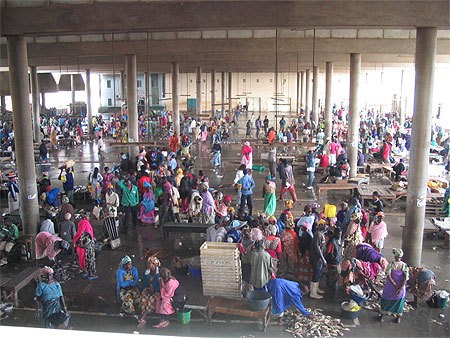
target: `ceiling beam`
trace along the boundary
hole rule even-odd
[[[414,0],[410,1],[352,0],[319,1],[315,0],[289,1],[122,1],[93,1],[87,4],[51,2],[26,1],[27,7],[21,6],[19,1],[1,1],[1,35],[12,35],[23,34],[28,35],[71,34],[75,32],[91,33],[112,32],[183,30],[245,28],[293,28],[298,29],[328,27],[381,27],[402,28],[429,27],[450,28],[450,2],[446,0]]]

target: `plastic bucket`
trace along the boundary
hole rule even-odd
[[[327,218],[332,218],[336,217],[336,205],[329,204],[325,204],[324,209],[324,213]]]
[[[189,324],[191,319],[191,311],[190,309],[188,310],[183,310],[178,312],[177,314],[178,322],[181,324]]]
[[[437,308],[442,308],[442,309],[446,307],[448,301],[448,297],[442,297],[438,296],[437,299]]]
[[[193,277],[201,277],[201,270],[202,269],[198,268],[189,267],[189,272],[192,278]]]

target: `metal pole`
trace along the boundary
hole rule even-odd
[[[232,110],[232,72],[228,72],[228,102],[229,112],[231,116]]]
[[[312,119],[314,123],[315,128],[317,128],[319,119],[319,113],[318,108],[319,110],[318,103],[318,85],[319,71],[319,67],[314,65],[313,70],[313,81],[312,102]]]
[[[222,116],[223,116],[227,115],[225,113],[225,72],[221,72],[221,110]],[[232,117],[230,111],[230,117]]]

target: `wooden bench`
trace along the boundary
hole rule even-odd
[[[207,228],[211,226],[213,224],[193,223],[173,223],[169,222],[171,223],[165,223],[162,225],[163,233],[163,237],[164,241],[167,241],[171,232],[184,233],[205,233]]]
[[[14,302],[16,309],[19,304],[18,294],[20,290],[26,286],[32,281],[37,278],[40,280],[40,267],[27,267],[4,284],[1,287],[4,300],[10,299]]]
[[[249,305],[246,299],[235,300],[237,299],[228,299],[220,297],[213,297],[208,301],[207,310],[207,315],[208,321],[211,321],[212,317],[215,313],[219,313],[249,318],[255,318],[259,320],[262,325],[264,333],[266,330],[270,319],[271,309],[271,304],[264,310],[260,311],[252,310]]]
[[[321,192],[325,191],[336,190],[350,190],[352,195],[355,188],[356,190],[359,184],[355,183],[350,183],[346,180],[342,180],[344,181],[338,181],[335,183],[320,183],[316,184],[317,196],[319,200],[321,193]]]

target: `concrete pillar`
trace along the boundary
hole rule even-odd
[[[301,86],[300,79],[300,72],[297,72],[296,75],[296,113],[299,114],[300,112],[300,99],[301,93],[300,95],[301,89],[300,84]]]
[[[405,221],[402,238],[402,246],[405,255],[404,259],[409,266],[421,266],[421,260],[425,211],[427,192],[428,171],[429,159],[429,147],[431,135],[432,109],[434,78],[435,58],[436,54],[437,32],[437,28],[417,28],[416,33],[415,72],[415,92],[414,97],[413,124],[411,138],[410,161],[408,175],[408,181],[415,183],[408,185]]]
[[[44,111],[46,108],[46,104],[45,93],[41,93],[41,106]]]
[[[6,111],[6,99],[5,95],[1,95],[0,98],[0,111],[2,112]]]
[[[225,72],[221,72],[221,108],[222,116],[225,116]],[[231,116],[231,111],[230,113],[230,118]]]
[[[398,108],[399,112],[399,119],[401,128],[403,128],[405,122],[406,112],[406,107],[403,106],[403,86],[404,74],[405,70],[402,70],[401,75],[400,94],[399,104]]]
[[[87,106],[87,115],[88,133],[92,135],[93,130],[92,119],[92,102],[91,87],[91,83],[90,78],[91,80],[91,74],[90,69],[86,69],[86,86]]]
[[[126,76],[127,94],[127,119],[128,137],[129,141],[139,142],[138,125],[138,118],[137,95],[137,73],[136,54],[126,55],[126,68],[127,72]],[[133,162],[139,152],[139,146],[131,146],[130,149],[130,155]]]
[[[147,117],[149,115],[150,97],[149,92],[150,94],[150,85],[149,74],[148,72],[144,72],[144,77],[145,95],[145,107],[144,112]]]
[[[211,71],[211,111],[210,116],[213,117],[215,116],[215,86],[216,82],[215,75],[215,71],[213,68]]]
[[[126,89],[125,91],[126,75],[127,69],[127,65],[125,62],[125,71],[123,70],[122,69],[120,73],[121,91],[120,96],[123,102],[126,100],[127,96]],[[115,79],[113,76],[113,80],[115,83]]]
[[[300,98],[300,102],[301,108],[305,109],[305,96],[306,84],[305,71],[302,71],[300,72],[301,76],[301,85]]]
[[[325,104],[325,114],[324,118],[325,128],[325,138],[331,141],[332,131],[332,107],[331,102],[332,90],[333,62],[326,62],[326,81]]]
[[[233,109],[232,106],[232,72],[228,72],[228,105],[229,113],[231,114]]]
[[[32,106],[33,128],[33,132],[34,140],[37,144],[41,142],[40,123],[40,107],[39,86],[38,81],[37,66],[30,66],[31,87],[32,101]]]
[[[196,113],[198,117],[200,117],[202,110],[201,112],[202,102],[202,95],[201,97],[202,89],[202,70],[200,66],[199,65],[196,69]]]
[[[72,74],[70,75],[71,85],[71,94],[72,110],[73,115],[75,112],[76,93],[75,88],[75,79],[74,74]]]
[[[312,120],[314,123],[314,125],[317,129],[319,118],[318,95],[318,85],[319,71],[319,67],[314,65],[313,70],[313,81],[312,102]]]
[[[310,69],[307,69],[306,72],[306,76],[305,95],[305,110],[306,114],[305,121],[308,122],[310,121],[310,93],[311,77],[311,73]]]
[[[357,173],[357,154],[359,139],[359,88],[361,68],[361,53],[350,53],[350,81],[349,110],[350,118],[348,127],[347,146],[347,151],[350,168],[350,178],[356,177]]]
[[[24,234],[29,235],[34,235],[37,233],[39,224],[39,211],[34,154],[32,124],[30,117],[29,98],[28,61],[26,39],[24,36],[8,36],[7,41],[8,61],[12,101],[13,119],[15,132],[16,158],[16,163],[18,172],[20,213]]]
[[[177,62],[172,62],[172,104],[173,114],[174,132],[176,132],[179,138],[180,134],[180,128],[179,105],[179,95],[180,97],[179,88],[179,63]]]

